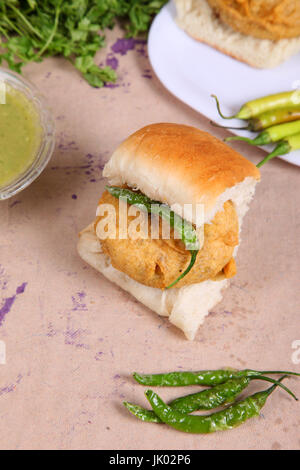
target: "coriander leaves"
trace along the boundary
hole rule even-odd
[[[36,0],[0,0],[0,65],[4,60],[12,70],[21,73],[22,67],[31,61],[40,62],[43,57],[61,55],[71,62],[81,73],[90,85],[96,87],[101,87],[108,82],[115,82],[117,77],[115,71],[109,67],[98,67],[93,60],[97,51],[105,45],[105,38],[102,32],[106,28],[111,28],[119,20],[129,36],[135,36],[148,30],[153,17],[168,0],[44,0],[40,3]]]

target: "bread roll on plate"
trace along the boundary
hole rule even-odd
[[[241,1],[237,2],[218,0],[175,0],[177,12],[177,24],[195,39],[207,44],[224,53],[251,66],[264,69],[276,67],[283,62],[300,51],[300,36],[275,40],[258,38],[251,35],[251,29],[246,21],[250,22],[249,18],[243,18],[242,15],[236,19],[239,10],[234,10],[231,4],[236,3],[242,9],[245,4]],[[294,0],[295,8],[299,9],[297,14],[299,19],[300,0]],[[268,0],[261,1],[259,3],[267,4]],[[289,21],[286,16],[282,21]],[[254,35],[255,29],[252,25],[252,30]],[[266,37],[270,31],[266,29]],[[223,10],[219,7],[224,3]],[[295,35],[294,29],[290,28]],[[284,0],[280,1],[284,4]]]
[[[110,280],[128,292],[146,306],[160,315],[169,317],[170,321],[184,332],[188,339],[192,340],[204,318],[221,299],[221,292],[235,272],[234,256],[237,250],[242,221],[255,190],[255,186],[260,177],[258,169],[249,161],[237,152],[206,132],[184,125],[161,123],[147,126],[127,138],[116,150],[104,168],[103,174],[111,186],[103,194],[99,202],[95,221],[80,233],[78,250],[81,257]],[[171,230],[169,239],[165,239],[160,229],[157,238],[153,239],[149,230],[140,227],[136,238],[121,236],[119,215],[115,217],[116,231],[113,239],[103,237],[100,226],[105,217],[103,210],[107,204],[128,214],[129,225],[134,218],[130,212],[133,206],[109,194],[111,187],[124,188],[135,195],[140,195],[172,209],[175,214],[183,218],[191,226],[197,228],[197,233],[202,230],[203,238],[197,252],[196,262],[188,273],[172,287],[167,287],[186,269],[190,261],[190,252],[176,234],[176,230]],[[151,215],[140,211],[151,227],[154,223]],[[203,211],[196,211],[195,207],[201,207]]]

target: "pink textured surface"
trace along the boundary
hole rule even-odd
[[[145,45],[139,44],[123,55],[115,44],[121,33],[116,30],[109,34],[107,49],[99,53],[98,62],[109,61],[119,72],[118,85],[97,90],[88,86],[67,62],[61,59],[51,59],[27,67],[24,74],[44,92],[53,111],[57,127],[57,144],[53,158],[41,177],[25,191],[0,205],[0,339],[7,344],[7,364],[0,366],[0,445],[2,449],[230,449],[295,449],[300,447],[299,427],[300,423],[299,405],[281,391],[277,391],[269,400],[260,417],[232,431],[206,436],[187,435],[165,427],[139,422],[122,408],[123,399],[146,405],[143,387],[134,383],[130,376],[133,371],[148,372],[225,367],[268,369],[290,369],[300,372],[300,365],[292,363],[292,342],[300,339],[299,320],[300,303],[299,292],[299,242],[300,170],[279,160],[271,161],[262,171],[262,179],[243,228],[243,241],[237,259],[238,271],[222,301],[209,316],[193,342],[186,341],[181,332],[134,300],[81,261],[76,252],[77,233],[93,219],[97,202],[103,188],[101,169],[116,146],[132,132],[149,123],[167,121],[198,126],[222,138],[226,133],[210,127],[208,121],[172,97],[160,84],[150,69]],[[262,156],[263,152],[243,145],[234,145],[256,164]],[[160,389],[165,400],[195,389]],[[300,396],[300,380],[291,379],[287,384]],[[261,383],[255,383],[249,390],[265,388]]]

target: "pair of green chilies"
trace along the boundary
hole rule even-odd
[[[252,417],[258,416],[267,399],[277,386],[281,387],[297,400],[294,394],[279,382],[289,375],[300,375],[292,372],[244,370],[240,371],[232,369],[223,369],[214,371],[182,372],[175,372],[164,374],[133,374],[134,378],[139,384],[150,386],[174,386],[197,385],[213,387],[197,393],[188,395],[174,400],[168,405],[155,393],[151,390],[147,390],[145,394],[152,408],[152,411],[125,401],[124,406],[134,415],[142,421],[157,423],[164,423],[178,430],[189,433],[204,434],[231,429],[240,425]],[[251,380],[257,379],[272,382],[272,386],[266,390],[251,395],[237,403],[232,404],[241,393],[249,384]],[[188,415],[194,411],[214,409],[226,404],[231,404],[225,409],[209,415],[200,416]],[[277,381],[265,376],[264,374],[285,374]]]
[[[251,101],[242,106],[239,112],[233,116],[229,117],[224,116],[221,111],[218,99],[215,95],[212,95],[216,100],[218,112],[222,118],[227,119],[238,118],[236,119],[248,120],[248,126],[239,129],[247,129],[253,131],[267,129],[262,132],[254,139],[239,137],[229,137],[224,141],[233,141],[240,140],[245,141],[252,145],[266,145],[275,142],[279,142],[275,149],[256,166],[260,167],[272,158],[277,156],[286,154],[294,150],[300,149],[300,90],[293,91],[280,93],[268,96]]]

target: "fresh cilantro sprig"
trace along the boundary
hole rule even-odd
[[[25,0],[0,0],[0,65],[4,60],[12,70],[21,73],[22,67],[30,62],[40,62],[44,57],[61,55],[71,62],[82,74],[89,84],[95,87],[100,87],[109,82],[115,82],[117,77],[115,71],[109,67],[100,67],[94,63],[94,57],[97,51],[105,45],[105,38],[103,31],[114,26],[116,21],[120,21],[129,36],[136,36],[141,33],[147,33],[153,17],[168,0]]]

